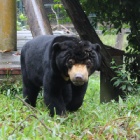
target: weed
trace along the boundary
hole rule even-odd
[[[112,61],[112,66],[111,68],[115,71],[116,75],[116,77],[113,77],[112,80],[114,83],[113,85],[116,87],[120,88],[126,95],[131,94],[135,94],[139,92],[140,90],[140,86],[134,78],[133,80],[130,76],[130,73],[123,68],[123,65],[121,65],[117,66],[115,63],[115,61]]]
[[[0,92],[0,94],[3,94],[9,96],[13,96],[13,97],[17,94],[21,94],[22,90],[22,86],[21,81],[16,81],[15,83],[11,83],[8,81],[4,81],[6,82],[1,83]]]

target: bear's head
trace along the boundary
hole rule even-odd
[[[87,82],[89,77],[95,70],[99,70],[100,68],[101,63],[100,46],[97,44],[92,44],[92,43],[88,41],[72,40],[66,40],[68,41],[58,42],[53,45],[53,59],[52,63],[53,67],[55,64],[55,71],[57,68],[57,72],[60,74],[61,72],[61,76],[66,80],[70,80],[74,85],[78,86],[82,85]]]

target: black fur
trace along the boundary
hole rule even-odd
[[[36,100],[41,87],[43,86],[44,94],[44,100],[50,111],[51,116],[53,116],[55,112],[59,115],[64,115],[66,112],[66,110],[75,111],[82,105],[84,96],[86,91],[88,82],[87,82],[80,86],[75,86],[70,80],[66,81],[64,77],[68,77],[68,70],[71,66],[68,64],[68,60],[72,58],[75,60],[75,63],[86,63],[86,59],[91,59],[91,63],[89,67],[89,75],[91,75],[94,71],[99,69],[101,61],[100,52],[100,48],[98,44],[92,44],[87,41],[82,41],[74,37],[60,36],[49,36],[40,36],[26,43],[23,47],[21,53],[21,65],[23,84],[23,94],[25,101],[35,107],[36,105]]]

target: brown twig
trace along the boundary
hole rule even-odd
[[[34,114],[31,114],[27,117],[15,128],[11,134],[11,135],[15,132],[16,128],[17,130],[19,126],[23,123],[29,118],[32,117],[37,118],[35,119],[39,120],[39,122],[44,126],[44,128],[52,133],[53,131],[47,126],[45,124],[42,120],[40,120],[38,118],[34,113],[35,112],[31,112]],[[16,96],[19,100],[23,102],[23,104],[29,108],[31,110],[41,114],[39,111],[27,103],[17,95]],[[58,134],[55,135],[58,136]]]
[[[16,97],[21,101],[22,101],[23,104],[31,110],[32,110],[41,114],[40,112],[29,104],[27,103],[17,95],[14,97]]]
[[[53,132],[49,127],[45,125],[45,123],[41,120],[34,114],[31,114],[29,115],[21,122],[20,123],[12,132],[10,135],[14,134],[14,133],[18,128],[18,127],[22,125],[20,124],[22,124],[31,117],[33,117],[37,119],[44,127],[44,128],[52,133]],[[57,136],[59,135],[57,134],[56,134]]]
[[[99,131],[99,135],[101,135],[101,134],[105,129],[107,126],[114,122],[118,120],[129,119],[127,118],[131,119],[133,117],[121,117],[116,119],[115,119],[109,122]]]

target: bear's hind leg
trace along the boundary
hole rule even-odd
[[[25,98],[25,102],[29,104],[34,107],[36,106],[36,102],[39,90],[41,89],[39,88],[38,88],[31,86],[23,86],[23,97]]]

